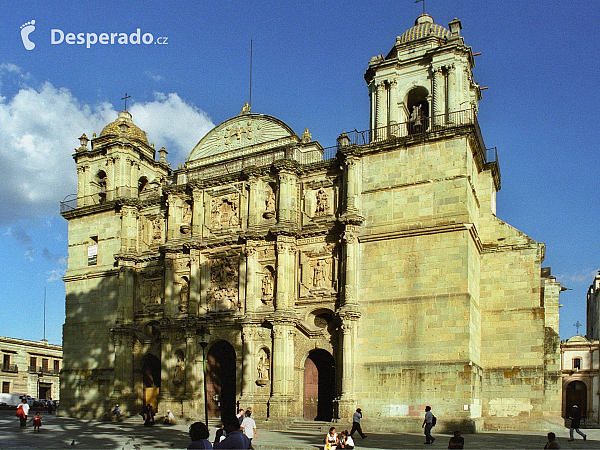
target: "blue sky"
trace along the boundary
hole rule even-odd
[[[167,148],[172,168],[183,162],[199,139],[213,126],[239,113],[244,102],[248,100],[250,43],[253,38],[252,111],[279,117],[300,135],[307,126],[322,146],[332,146],[340,132],[368,128],[369,101],[363,75],[371,56],[389,52],[398,36],[412,26],[423,7],[412,0],[388,1],[249,1],[148,1],[39,1],[3,2],[0,20],[0,255],[0,308],[0,335],[36,340],[43,338],[43,297],[47,287],[47,340],[60,344],[64,317],[64,275],[67,251],[67,223],[59,214],[59,201],[76,191],[75,166],[71,156],[81,134],[99,133],[124,108],[121,99],[127,91],[134,122],[148,133],[149,140]],[[597,108],[600,98],[598,85],[600,1],[573,3],[555,0],[536,2],[427,0],[426,11],[443,27],[455,17],[462,21],[462,35],[477,55],[473,78],[482,86],[488,86],[480,103],[479,119],[486,146],[498,148],[502,179],[497,211],[499,217],[547,246],[545,264],[569,290],[561,294],[561,339],[575,334],[574,322],[585,323],[586,291],[600,267],[597,242],[600,233],[599,168]],[[138,28],[155,39],[167,37],[166,44],[51,44],[52,28],[66,33],[135,33]],[[26,51],[21,36],[21,26],[35,20],[29,37],[36,47]]]

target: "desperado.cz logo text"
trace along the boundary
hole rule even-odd
[[[168,37],[159,37],[155,39],[152,33],[149,32],[142,34],[139,27],[135,32],[129,34],[121,32],[102,33],[98,34],[94,33],[74,33],[70,32],[66,33],[59,29],[51,29],[51,44],[56,45],[64,43],[71,45],[81,45],[85,44],[87,48],[98,43],[102,45],[108,45],[147,44],[145,45],[153,44],[168,45]]]

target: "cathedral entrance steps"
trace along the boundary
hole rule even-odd
[[[290,431],[300,431],[323,432],[327,432],[331,426],[336,426],[331,424],[333,423],[322,421],[295,420],[291,422],[287,429]]]

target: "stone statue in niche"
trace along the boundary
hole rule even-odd
[[[211,200],[211,223],[214,228],[222,228],[231,227],[239,225],[238,196],[237,194],[231,194],[217,198]]]
[[[177,362],[174,368],[173,383],[173,384],[177,386],[183,384],[184,380],[185,368],[185,364],[184,359],[181,355],[177,355]]]
[[[268,353],[262,348],[259,353],[259,357],[257,365],[257,369],[258,375],[257,384],[262,385],[266,384],[266,383],[270,378],[270,359]]]
[[[191,224],[192,216],[192,209],[191,205],[187,202],[184,202],[184,203],[182,211],[182,224]]]
[[[268,303],[273,300],[273,296],[274,288],[273,290],[274,282],[274,278],[273,274],[269,268],[267,268],[262,280],[262,295],[261,299],[264,303]]]
[[[317,202],[315,211],[315,215],[318,216],[327,215],[329,208],[329,201],[327,193],[323,189],[319,189],[316,195],[316,202]]]
[[[313,286],[317,288],[326,286],[327,278],[327,263],[323,260],[318,260],[316,264],[314,269]]]
[[[270,189],[267,195],[265,202],[265,211],[263,215],[265,218],[269,219],[275,216],[276,206],[276,199],[275,194],[272,189]]]
[[[187,313],[189,301],[189,285],[185,277],[182,277],[181,279],[180,298],[179,307],[178,307],[180,312],[183,313]]]
[[[211,266],[211,282],[207,292],[207,297],[209,304],[209,309],[218,310],[234,310],[242,308],[238,300],[238,269],[237,258],[231,257],[214,260]]]

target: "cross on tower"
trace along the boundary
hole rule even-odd
[[[129,94],[125,93],[125,96],[120,99],[125,101],[125,105],[124,109],[127,110],[127,99],[132,97],[127,95]]]
[[[578,336],[579,334],[579,327],[583,326],[582,325],[578,320],[573,326],[577,327],[576,328],[576,332]]]
[[[425,0],[415,0],[415,4],[416,3],[422,2],[423,4],[423,15],[425,15]]]

